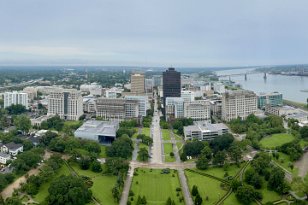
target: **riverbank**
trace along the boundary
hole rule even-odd
[[[302,109],[308,111],[308,108],[306,104],[292,101],[288,100],[283,100],[283,103],[287,105]]]

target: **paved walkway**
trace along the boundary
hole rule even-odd
[[[193,205],[193,201],[191,196],[190,193],[189,188],[186,177],[184,173],[184,169],[182,168],[178,168],[178,174],[180,181],[182,189],[182,192],[184,196],[185,202],[186,205]],[[177,145],[176,146],[177,141],[175,138],[174,134],[171,129],[170,131],[171,141],[173,145],[173,151],[175,155],[176,163],[177,164],[182,164],[180,158]],[[195,167],[195,163],[193,163],[193,167]]]
[[[151,130],[151,135],[153,139],[153,144],[152,149],[150,162],[153,163],[162,163],[162,144],[161,135],[160,122],[160,118],[157,107],[157,101],[156,96],[155,94],[154,113]]]
[[[3,199],[7,199],[7,198],[11,197],[14,191],[15,190],[20,188],[21,184],[25,183],[27,179],[25,176],[27,175],[29,176],[36,175],[40,172],[40,168],[45,164],[41,164],[39,167],[32,169],[29,171],[24,175],[15,180],[14,182],[9,185],[1,192],[1,197],[2,195]],[[43,158],[45,160],[49,159],[52,154],[51,152],[45,151]]]

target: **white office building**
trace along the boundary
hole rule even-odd
[[[78,120],[83,114],[83,99],[81,95],[80,91],[79,91],[75,89],[57,89],[59,90],[55,90],[49,94],[48,99],[48,111],[47,115],[59,115],[60,119],[71,120]]]
[[[229,91],[225,93],[223,93],[222,98],[222,119],[226,121],[231,121],[229,120],[235,119],[239,117],[242,119],[246,119],[247,115],[253,114],[257,112],[257,96],[254,92],[246,90],[236,90],[234,91]]]
[[[184,116],[184,99],[180,97],[167,97],[166,100],[166,119],[167,121],[171,119],[179,118],[183,118]]]
[[[195,93],[194,91],[186,90],[182,90],[181,92],[181,96],[184,100],[184,102],[190,102],[194,101],[195,97]]]
[[[102,89],[101,85],[100,85],[96,83],[93,83],[89,84],[82,84],[80,87],[81,92],[85,93],[89,93],[90,95],[97,96],[101,96],[102,94]]]
[[[225,85],[223,83],[219,82],[213,84],[213,88],[214,92],[221,94],[226,92]]]
[[[217,124],[212,124],[206,121],[197,121],[199,122],[194,122],[194,125],[186,126],[184,128],[184,139],[187,140],[192,140],[196,139],[200,141],[209,140],[211,140],[215,138],[224,134],[228,133],[228,128],[225,124],[221,123]]]
[[[19,104],[25,106],[27,109],[28,107],[28,93],[24,92],[14,91],[12,92],[5,92],[4,95],[4,108],[11,106],[11,105],[15,105]]]
[[[210,102],[206,100],[196,100],[198,101],[188,102],[184,102],[184,117],[187,118],[191,118],[196,121],[206,120],[210,120],[211,118]]]
[[[149,110],[149,101],[148,96],[131,96],[127,95],[126,97],[125,95],[125,99],[130,100],[134,100],[138,101],[139,109],[139,115],[144,117],[148,114],[146,112],[147,110],[148,108]]]

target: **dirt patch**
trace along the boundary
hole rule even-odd
[[[306,152],[299,160],[295,162],[295,167],[297,167],[299,171],[298,174],[301,177],[303,177],[307,174],[308,170],[308,152]]]

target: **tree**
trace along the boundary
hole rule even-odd
[[[64,124],[64,120],[63,120],[57,115],[55,116],[50,118],[45,121],[42,122],[41,127],[43,129],[54,129],[58,131],[61,131],[63,128]]]
[[[254,158],[251,164],[251,165],[255,170],[257,173],[262,174],[263,174],[266,169],[267,168],[268,168],[270,164],[271,158],[267,153],[261,152],[257,154]]]
[[[120,192],[118,187],[116,186],[112,188],[112,193],[113,197],[117,203],[118,201],[119,203],[120,197]]]
[[[245,173],[245,181],[249,184],[253,186],[255,187],[253,188],[260,189],[262,186],[262,179],[258,173],[254,170],[250,168],[251,169],[248,169]]]
[[[46,146],[48,146],[50,144],[51,140],[57,137],[58,136],[55,132],[49,131],[47,131],[42,137],[40,140],[40,144],[41,143]]]
[[[207,169],[209,165],[209,161],[205,156],[201,156],[201,158],[200,156],[196,162],[196,167],[199,169],[203,170]]]
[[[196,157],[196,156],[200,155],[202,150],[203,150],[204,146],[205,146],[203,142],[198,141],[194,141],[192,142],[188,142],[188,143],[184,145],[183,152],[188,156]]]
[[[200,195],[198,194],[197,194],[194,201],[194,205],[201,205],[203,200],[202,199]]]
[[[18,197],[12,196],[14,197],[11,197],[7,199],[6,198],[5,205],[23,205],[22,201]]]
[[[133,144],[131,139],[127,137],[120,137],[114,141],[110,147],[107,147],[106,153],[108,157],[120,157],[126,159],[130,158],[132,154],[133,148]]]
[[[243,184],[242,186],[238,187],[237,191],[236,192],[236,196],[238,200],[244,204],[250,205],[249,204],[254,201],[256,194],[256,192],[255,192],[253,187],[251,185],[247,185]]]
[[[225,151],[218,151],[215,155],[213,161],[213,163],[221,166],[223,165],[226,159],[226,155]]]
[[[199,194],[198,187],[195,185],[193,185],[192,190],[192,196],[195,196]]]
[[[268,187],[273,190],[277,191],[279,193],[283,193],[285,184],[284,181],[285,175],[284,171],[280,168],[276,167],[274,167],[271,172],[270,175],[268,182]]]
[[[210,142],[210,145],[213,150],[214,154],[215,153],[218,151],[227,150],[231,145],[234,140],[233,136],[230,134],[225,134],[220,136],[219,136]]]
[[[235,162],[237,165],[242,158],[242,152],[243,154],[242,150],[238,144],[233,143],[230,147],[228,151],[231,159],[234,161],[235,161]]]
[[[94,172],[102,172],[102,170],[101,163],[96,160],[92,162],[92,165],[91,170]]]
[[[49,194],[49,195],[46,200],[48,204],[52,205],[53,204],[63,205],[70,204],[79,205],[83,205],[91,201],[92,193],[85,184],[84,181],[79,178],[72,176],[62,176],[58,178],[57,178],[53,181],[52,182],[48,190]]]
[[[208,145],[204,145],[206,146],[202,149],[201,154],[203,156],[204,156],[209,160],[213,159],[212,158],[212,150]]]
[[[29,118],[25,115],[19,115],[14,118],[14,125],[16,126],[17,130],[21,130],[23,132],[28,132],[30,130],[31,126],[31,122]]]
[[[141,148],[138,152],[139,159],[142,161],[148,161],[149,155],[148,150],[147,149],[143,147],[144,148]]]
[[[10,115],[18,115],[23,113],[27,111],[25,106],[21,105],[22,104],[18,104],[14,105],[14,104],[10,106],[6,108],[6,109]]]
[[[88,170],[90,166],[91,162],[89,158],[87,157],[81,157],[80,161],[79,162],[80,168],[83,170]]]
[[[106,161],[105,166],[106,164],[106,172],[114,175],[118,175],[120,173],[126,173],[128,171],[129,167],[129,163],[125,159],[119,158],[107,158]]]
[[[301,138],[306,139],[308,139],[308,126],[305,126],[301,128],[300,131]]]

